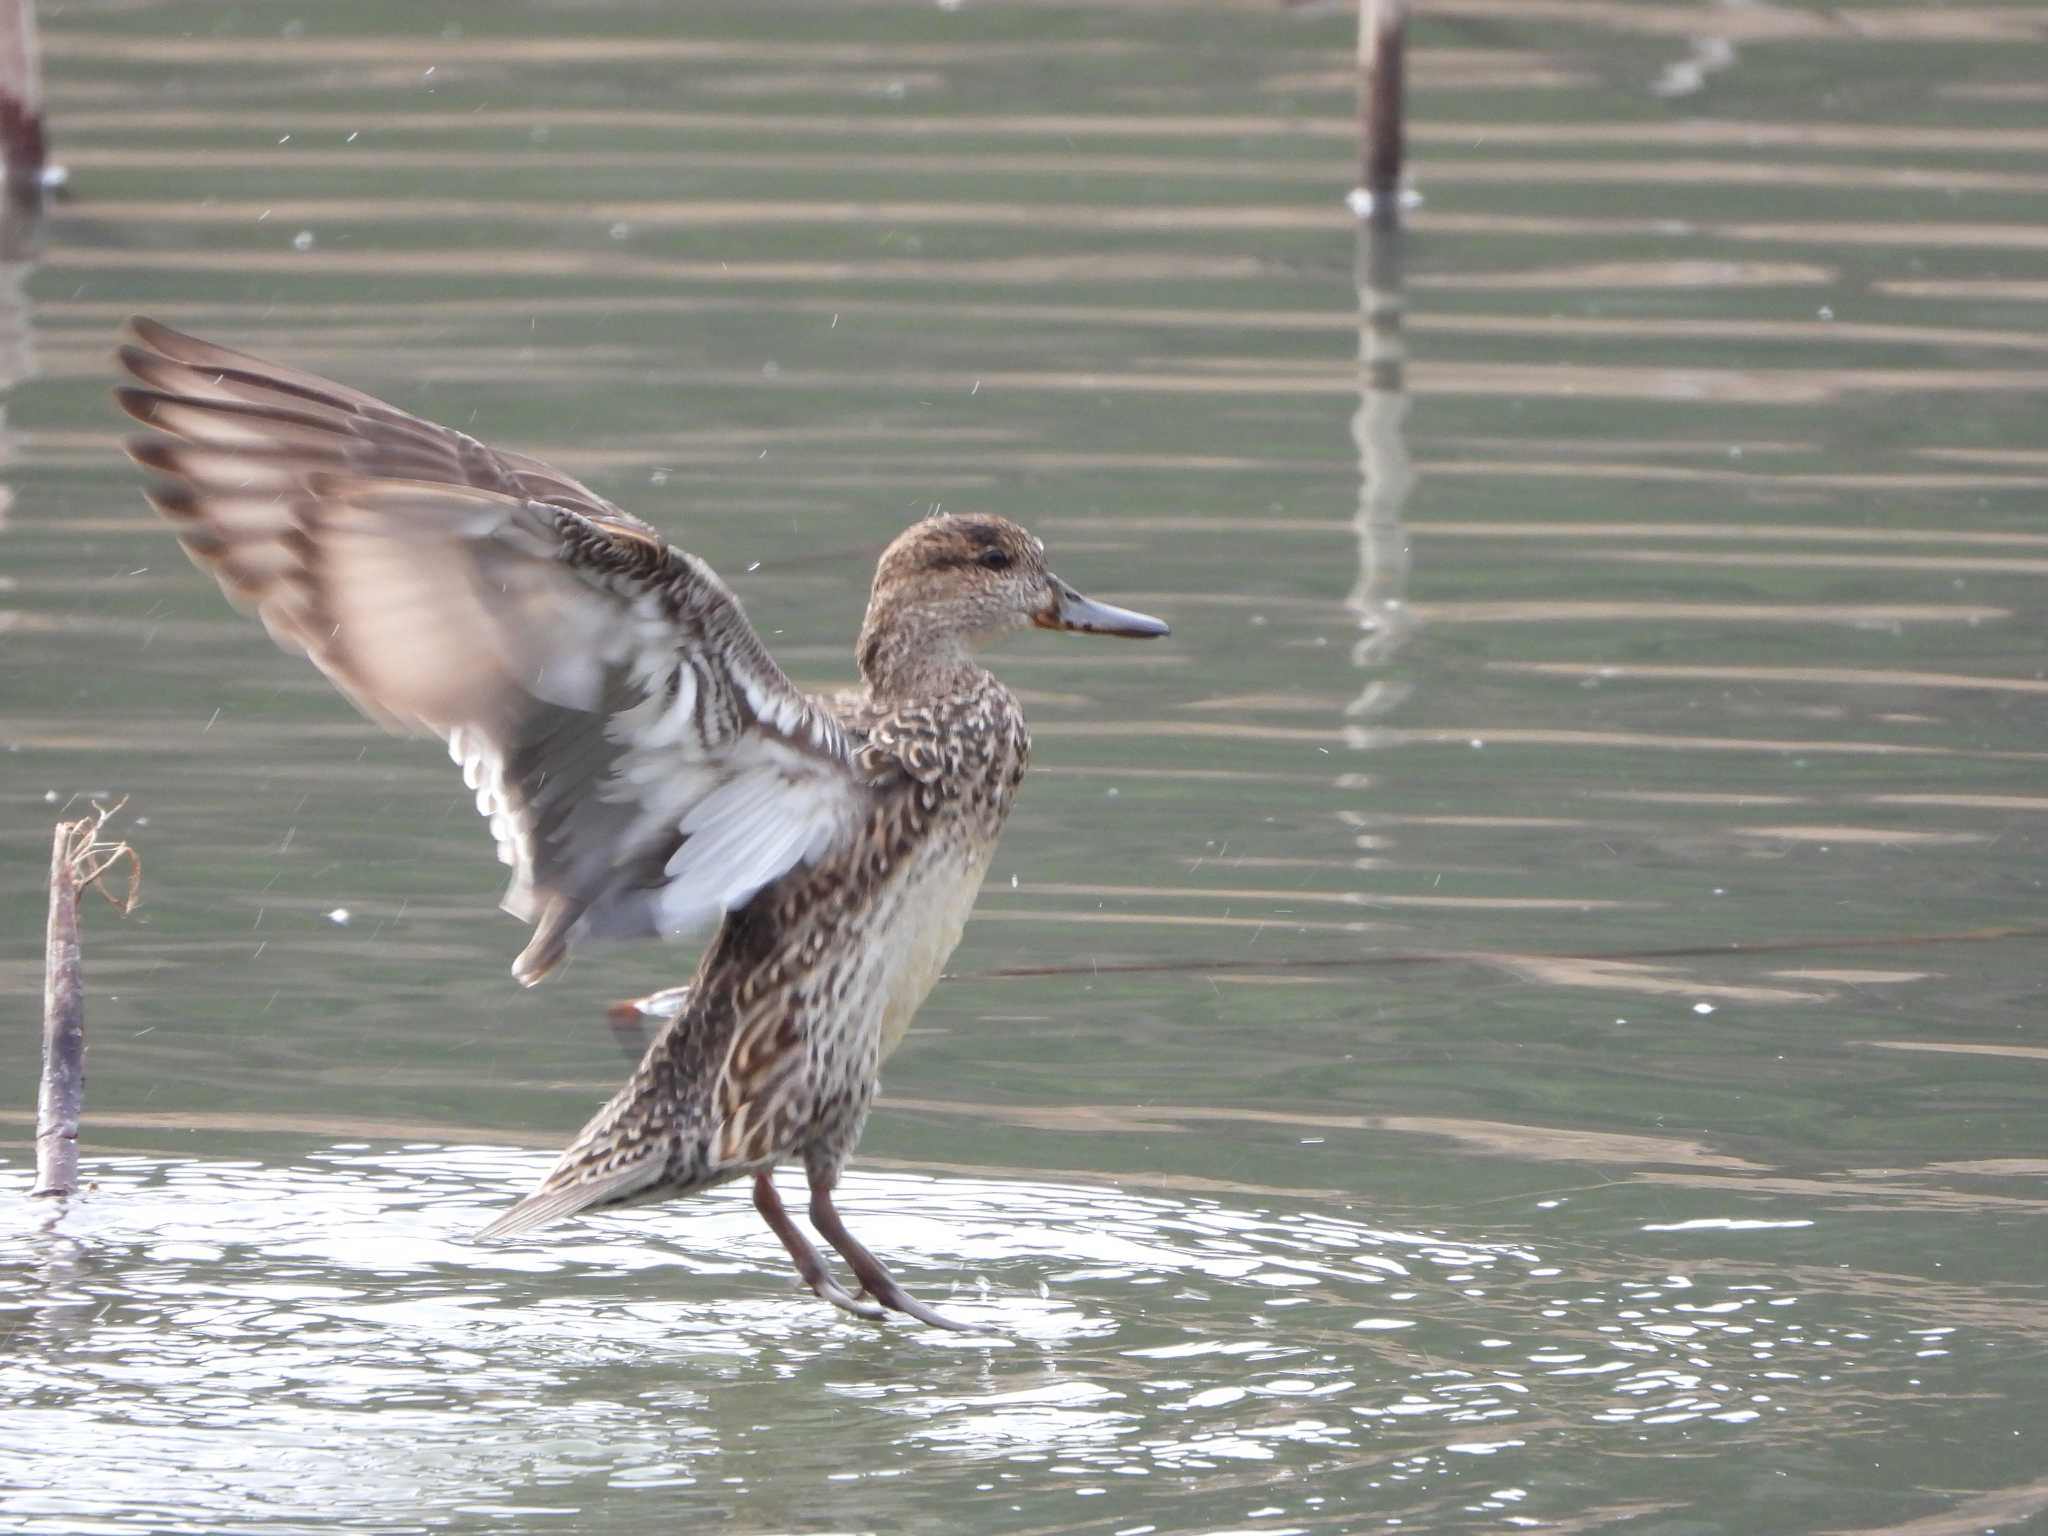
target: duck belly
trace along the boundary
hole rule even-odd
[[[993,850],[978,855],[963,853],[938,858],[906,873],[897,888],[884,930],[892,938],[877,945],[882,963],[878,969],[879,1056],[885,1059],[898,1046],[914,1016],[936,983],[961,936],[988,869]]]

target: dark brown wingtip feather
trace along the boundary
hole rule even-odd
[[[326,380],[317,380],[291,369],[281,368],[249,353],[190,335],[147,317],[135,316],[129,320],[129,330],[148,350],[169,361],[199,368],[224,368],[252,371],[260,375],[291,376],[332,389],[342,388]]]
[[[136,314],[129,317],[126,327],[128,333],[154,352],[172,358],[178,358],[181,352],[209,345],[147,316]]]
[[[113,357],[120,370],[132,378],[145,379],[144,371],[155,355],[132,343],[124,342],[114,349]]]
[[[124,441],[124,449],[137,464],[160,473],[175,475],[180,473],[176,460],[174,447],[169,440],[161,437],[132,437]]]
[[[177,524],[195,523],[205,518],[204,506],[190,486],[182,483],[147,486],[143,493],[147,502],[166,519]]]
[[[157,390],[133,386],[120,386],[114,392],[114,398],[122,410],[133,419],[147,426],[157,426],[155,411],[160,404],[175,403],[176,398]]]
[[[223,594],[234,606],[245,612],[255,612],[276,585],[271,579],[253,576],[235,564],[233,546],[202,525],[182,526],[178,531],[178,543],[183,553],[194,566],[212,578]],[[296,649],[305,650],[304,643],[298,643]]]
[[[224,398],[204,398],[161,390],[129,387],[115,391],[124,409],[138,420],[202,446],[244,452],[302,450],[309,446],[349,441],[351,436],[345,425],[334,420],[333,414],[264,402]],[[213,433],[227,422],[267,429],[274,441],[264,449],[251,446],[241,437],[219,440]],[[164,423],[158,413],[168,407],[176,424]]]
[[[115,361],[127,375],[141,385],[165,394],[179,393],[168,377],[173,370],[190,365],[178,365],[160,354],[130,343],[119,346],[114,353]]]

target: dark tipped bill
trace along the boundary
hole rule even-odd
[[[1093,600],[1083,596],[1057,578],[1053,578],[1054,602],[1032,616],[1034,624],[1043,628],[1131,638],[1154,638],[1168,635],[1171,627],[1154,617]]]

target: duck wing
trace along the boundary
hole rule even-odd
[[[360,710],[388,728],[443,737],[513,873],[502,905],[537,929],[512,970],[528,986],[554,968],[577,937],[679,934],[735,909],[779,876],[852,838],[872,794],[846,733],[827,708],[789,683],[714,570],[579,483],[530,458],[501,451],[348,388],[138,319],[118,361],[136,385],[116,392],[127,414],[162,434],[130,443],[132,457],[169,479],[147,492],[192,557],[286,649],[305,653]]]

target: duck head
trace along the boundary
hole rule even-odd
[[[871,682],[902,665],[947,665],[1010,629],[1026,626],[1129,638],[1155,638],[1171,632],[1161,620],[1084,597],[1049,569],[1042,542],[1015,523],[998,516],[946,514],[915,523],[891,543],[880,558],[862,633],[859,660]]]

